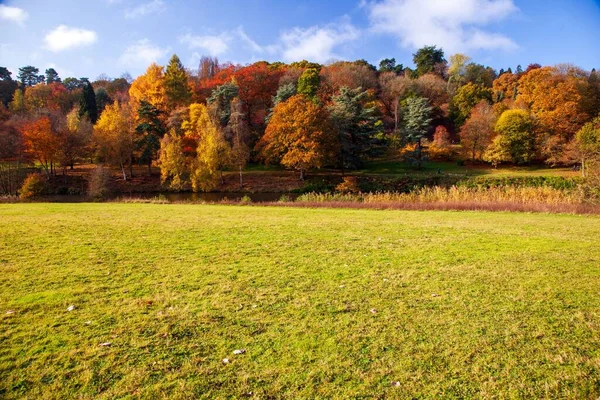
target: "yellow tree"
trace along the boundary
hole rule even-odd
[[[99,149],[100,155],[107,160],[120,166],[123,175],[123,179],[127,180],[125,165],[126,161],[129,160],[130,172],[131,177],[132,154],[134,147],[134,134],[135,130],[134,117],[135,114],[129,105],[121,105],[116,101],[112,104],[107,106],[94,127],[94,131],[93,138]]]
[[[517,101],[527,106],[536,120],[536,133],[538,145],[547,161],[553,163],[561,159],[564,146],[573,139],[578,130],[583,126],[588,117],[581,109],[582,97],[578,89],[583,86],[583,78],[564,72],[554,67],[544,67],[532,70],[523,76],[519,81]]]
[[[144,74],[139,76],[132,84],[129,90],[130,97],[134,105],[135,109],[139,108],[140,103],[144,100],[160,110],[166,110],[166,100],[165,83],[164,68],[153,62],[148,68]]]
[[[306,171],[311,168],[321,168],[332,146],[333,136],[324,110],[304,95],[296,95],[276,106],[271,119],[264,135],[259,143],[259,147],[265,160],[279,162],[284,166],[296,169],[300,172],[300,179],[304,179]]]
[[[161,182],[168,185],[171,189],[182,190],[185,186],[188,174],[187,169],[187,161],[183,149],[183,141],[181,136],[177,135],[176,131],[173,129],[161,139],[161,147],[159,153],[159,164],[161,172]]]
[[[195,139],[197,144],[196,151],[196,157],[192,164],[190,174],[193,191],[209,191],[217,187],[219,179],[223,180],[222,175],[223,168],[228,163],[230,155],[230,147],[224,137],[219,124],[215,117],[211,115],[207,107],[203,104],[193,103],[190,107],[189,117],[182,125],[186,136]]]

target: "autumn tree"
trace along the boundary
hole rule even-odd
[[[241,69],[235,72],[234,77],[239,89],[238,96],[244,106],[246,117],[250,127],[252,127],[257,135],[258,131],[262,131],[268,111],[271,105],[271,101],[277,90],[279,81],[283,71],[279,69],[271,69],[268,63],[264,62],[258,62]]]
[[[231,154],[230,161],[232,166],[239,171],[240,188],[243,188],[243,171],[250,157],[250,150],[248,144],[248,129],[243,112],[243,108],[239,99],[235,98],[231,103],[231,107],[230,116],[227,127],[227,130],[230,137],[231,147]]]
[[[173,128],[161,139],[158,163],[161,171],[161,180],[162,184],[167,184],[169,188],[176,190],[183,190],[188,180],[189,173],[188,168],[188,163],[183,148],[183,139]]]
[[[532,118],[528,111],[515,109],[517,110],[507,110],[501,115],[496,124],[495,129],[497,135],[494,139],[492,144],[484,154],[484,160],[489,162],[496,166],[502,162],[511,162],[517,164],[524,164],[533,161],[535,157],[535,136],[533,131],[534,125]]]
[[[53,128],[49,116],[43,116],[25,124],[22,131],[26,152],[33,159],[40,163],[49,178],[52,171],[52,164],[56,159],[60,146],[60,139],[57,133]]]
[[[581,171],[583,177],[587,177],[592,176],[598,184],[600,181],[600,115],[592,121],[585,124],[577,133],[575,140],[581,161]]]
[[[465,123],[461,128],[460,133],[461,146],[464,156],[470,158],[473,162],[477,160],[481,160],[485,151],[491,143],[495,134],[494,129],[496,121],[496,117],[493,109],[487,101],[483,100],[474,107],[469,117]]]
[[[222,178],[222,172],[224,168],[228,163],[230,155],[230,148],[223,135],[219,122],[212,117],[208,108],[202,104],[193,103],[190,107],[190,119],[183,124],[186,131],[186,136],[194,138],[197,144],[196,151],[196,156],[192,164],[190,173],[192,188],[195,191],[209,191],[214,189]]]
[[[575,135],[582,126],[588,117],[582,109],[582,98],[580,89],[584,87],[585,78],[577,77],[567,73],[561,73],[557,68],[551,67],[535,68],[523,75],[519,82],[517,101],[526,105],[536,120],[536,134],[541,152],[547,162],[554,163],[561,159],[563,148]]]
[[[164,74],[164,89],[166,100],[166,104],[167,110],[172,110],[178,107],[188,105],[191,100],[191,93],[188,76],[186,71],[178,56],[174,54],[171,58]]]
[[[323,88],[327,95],[332,96],[339,92],[342,87],[347,87],[350,89],[355,89],[362,88],[362,90],[371,90],[376,91],[378,86],[377,73],[375,69],[359,61],[355,62],[340,61],[327,66],[321,69],[322,84]]]
[[[151,177],[152,171],[151,166],[160,147],[160,140],[163,136],[166,130],[161,118],[163,111],[154,106],[149,102],[142,100],[138,109],[138,124],[136,127],[136,132],[138,136],[137,141],[138,148],[141,152],[140,156],[140,160],[147,163],[148,169],[148,173]]]
[[[130,172],[130,178],[132,174],[132,156],[135,146],[134,112],[128,104],[121,105],[116,101],[112,104],[108,105],[100,116],[94,127],[93,135],[93,139],[98,147],[100,156],[110,162],[114,163],[120,167],[124,180],[127,180],[125,165],[129,160]]]
[[[428,155],[430,159],[439,159],[446,160],[450,158],[452,151],[450,136],[450,134],[446,128],[442,125],[438,125],[435,129],[433,139],[430,144],[428,148]]]
[[[402,127],[403,142],[407,144],[403,152],[404,157],[410,162],[414,162],[418,168],[421,168],[423,159],[422,154],[422,140],[428,132],[431,124],[432,107],[428,103],[427,99],[421,97],[413,96],[406,99],[404,105]]]
[[[459,88],[452,100],[451,109],[451,114],[457,126],[461,126],[469,116],[473,107],[483,100],[487,101],[491,104],[492,100],[492,90],[481,85],[474,84],[470,82]]]
[[[296,90],[298,94],[302,94],[310,98],[315,98],[319,89],[321,79],[320,78],[319,70],[314,68],[309,68],[304,71],[298,80],[297,90]],[[288,86],[287,88],[289,93],[290,86]],[[282,99],[277,99],[280,101]]]
[[[509,73],[504,73],[497,78],[493,81],[493,85],[494,101],[499,102],[506,100],[515,100],[517,96],[518,92],[517,90],[518,86],[519,76],[515,74]]]
[[[328,108],[330,116],[337,138],[339,149],[339,165],[344,169],[357,169],[368,159],[382,154],[383,146],[383,125],[377,115],[377,110],[373,103],[369,101],[369,95],[367,91],[342,87],[338,94],[332,99],[332,103]]]
[[[467,65],[471,59],[466,55],[459,53],[450,56],[450,62],[448,70],[448,84],[453,84],[459,87],[463,85],[465,81],[466,69]]]
[[[58,160],[63,165],[63,174],[68,166],[73,170],[75,159],[79,156],[84,155],[85,149],[91,138],[92,132],[92,125],[89,119],[80,117],[79,112],[77,108],[73,108],[64,118],[62,125],[62,131]]]
[[[265,133],[259,144],[263,158],[269,162],[279,162],[284,166],[298,170],[300,174],[300,179],[304,181],[305,173],[309,168],[320,168],[326,161],[332,139],[331,129],[327,122],[327,117],[323,109],[306,96],[299,94],[276,106]]]
[[[409,96],[417,93],[416,85],[414,80],[404,76],[398,76],[394,73],[390,72],[385,72],[380,74],[379,79],[379,83],[381,90],[379,98],[381,102],[384,116],[387,117],[388,124],[393,126],[393,131],[397,133],[400,127],[400,102]]]
[[[139,76],[131,85],[129,89],[129,92],[131,99],[134,103],[134,108],[139,108],[143,100],[156,108],[163,111],[167,109],[166,102],[167,104],[165,87],[164,68],[152,62],[144,74]]]

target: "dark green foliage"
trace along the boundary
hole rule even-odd
[[[413,61],[416,66],[415,72],[417,76],[421,76],[427,73],[434,72],[437,65],[441,64],[446,63],[446,59],[444,57],[444,53],[442,49],[439,49],[435,46],[425,46],[413,54]]]
[[[225,84],[218,86],[212,91],[211,96],[207,100],[208,104],[215,106],[222,126],[226,126],[229,121],[231,113],[231,103],[234,98],[238,96],[239,90],[238,86],[230,81]]]
[[[283,85],[279,87],[275,95],[272,99],[273,105],[269,112],[269,113],[265,120],[268,123],[272,115],[274,108],[279,104],[286,101],[293,96],[297,94],[297,89],[295,83],[289,83]]]
[[[403,73],[404,69],[404,68],[403,64],[396,64],[396,62],[395,58],[387,58],[382,60],[379,64],[379,72],[393,72],[397,74]]]
[[[23,88],[30,86],[33,86],[37,84],[45,81],[45,75],[39,75],[39,69],[35,67],[31,66],[26,66],[19,68],[19,73],[17,77]]]
[[[363,59],[360,59],[353,62],[353,63],[357,65],[363,65],[365,66],[371,70],[376,72],[377,70],[377,68],[373,65],[371,64],[367,61]]]
[[[355,169],[360,168],[365,160],[381,155],[384,149],[383,124],[378,117],[376,108],[366,104],[368,100],[368,92],[357,89],[350,89],[346,87],[342,87],[338,95],[334,97],[332,105],[328,107],[332,122],[337,134],[340,149],[338,163],[343,169]]]
[[[457,182],[457,186],[490,188],[503,187],[547,187],[559,190],[569,190],[574,189],[583,183],[582,178],[570,178],[559,176],[524,176],[520,177],[514,176],[507,176],[505,177],[475,177]]]
[[[432,120],[432,113],[433,109],[429,104],[427,99],[420,97],[409,97],[404,102],[404,107],[402,119],[402,138],[404,143],[416,145],[414,151],[405,151],[404,156],[409,163],[413,163],[419,168],[421,168],[423,159],[421,142],[430,129]]]
[[[18,86],[18,82],[12,79],[12,73],[5,67],[0,67],[0,101],[6,108],[12,100],[14,93]]]
[[[487,88],[491,88],[493,86],[493,82],[497,77],[496,73],[494,69],[490,67],[486,67],[480,64],[474,63],[469,63],[465,69],[465,82],[470,82],[476,84],[481,85]]]
[[[85,82],[79,79],[72,77],[68,77],[64,79],[63,84],[67,90],[72,91],[76,89],[82,88],[85,86]]]
[[[95,90],[95,97],[97,108],[97,116],[99,117],[103,111],[105,107],[113,102],[113,100],[109,95],[106,89],[101,87]]]
[[[298,80],[298,84],[297,93],[305,95],[311,98],[315,97],[319,89],[320,81],[320,77],[319,70],[314,68],[310,68],[305,70]]]
[[[94,89],[89,81],[85,80],[83,84],[83,91],[80,99],[79,106],[79,114],[82,118],[85,114],[89,118],[92,124],[96,123],[98,116],[98,111]]]
[[[139,161],[147,163],[149,172],[151,175],[151,164],[157,153],[160,148],[160,139],[164,136],[166,129],[161,119],[162,111],[146,101],[141,101],[138,111],[139,125],[135,128],[138,135],[137,144],[138,148],[141,152]]]
[[[45,70],[45,80],[46,84],[56,83],[60,83],[62,81],[61,80],[58,74],[54,68],[50,68]]]

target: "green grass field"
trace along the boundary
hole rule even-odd
[[[0,204],[0,398],[60,399],[170,398],[594,398],[600,397],[600,218],[568,215],[468,212],[422,212],[187,205],[124,204]],[[245,354],[233,355],[235,349],[245,349]]]

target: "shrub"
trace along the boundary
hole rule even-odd
[[[335,189],[335,191],[343,193],[356,193],[360,192],[359,181],[358,183],[358,178],[353,176],[346,176],[348,177],[343,177],[343,182],[337,185]]]
[[[27,176],[20,190],[20,198],[28,200],[37,198],[44,194],[46,190],[46,178],[40,174],[34,173]]]
[[[88,196],[94,199],[99,200],[105,199],[110,193],[109,187],[110,175],[109,171],[101,166],[97,166],[92,172],[88,184]]]

